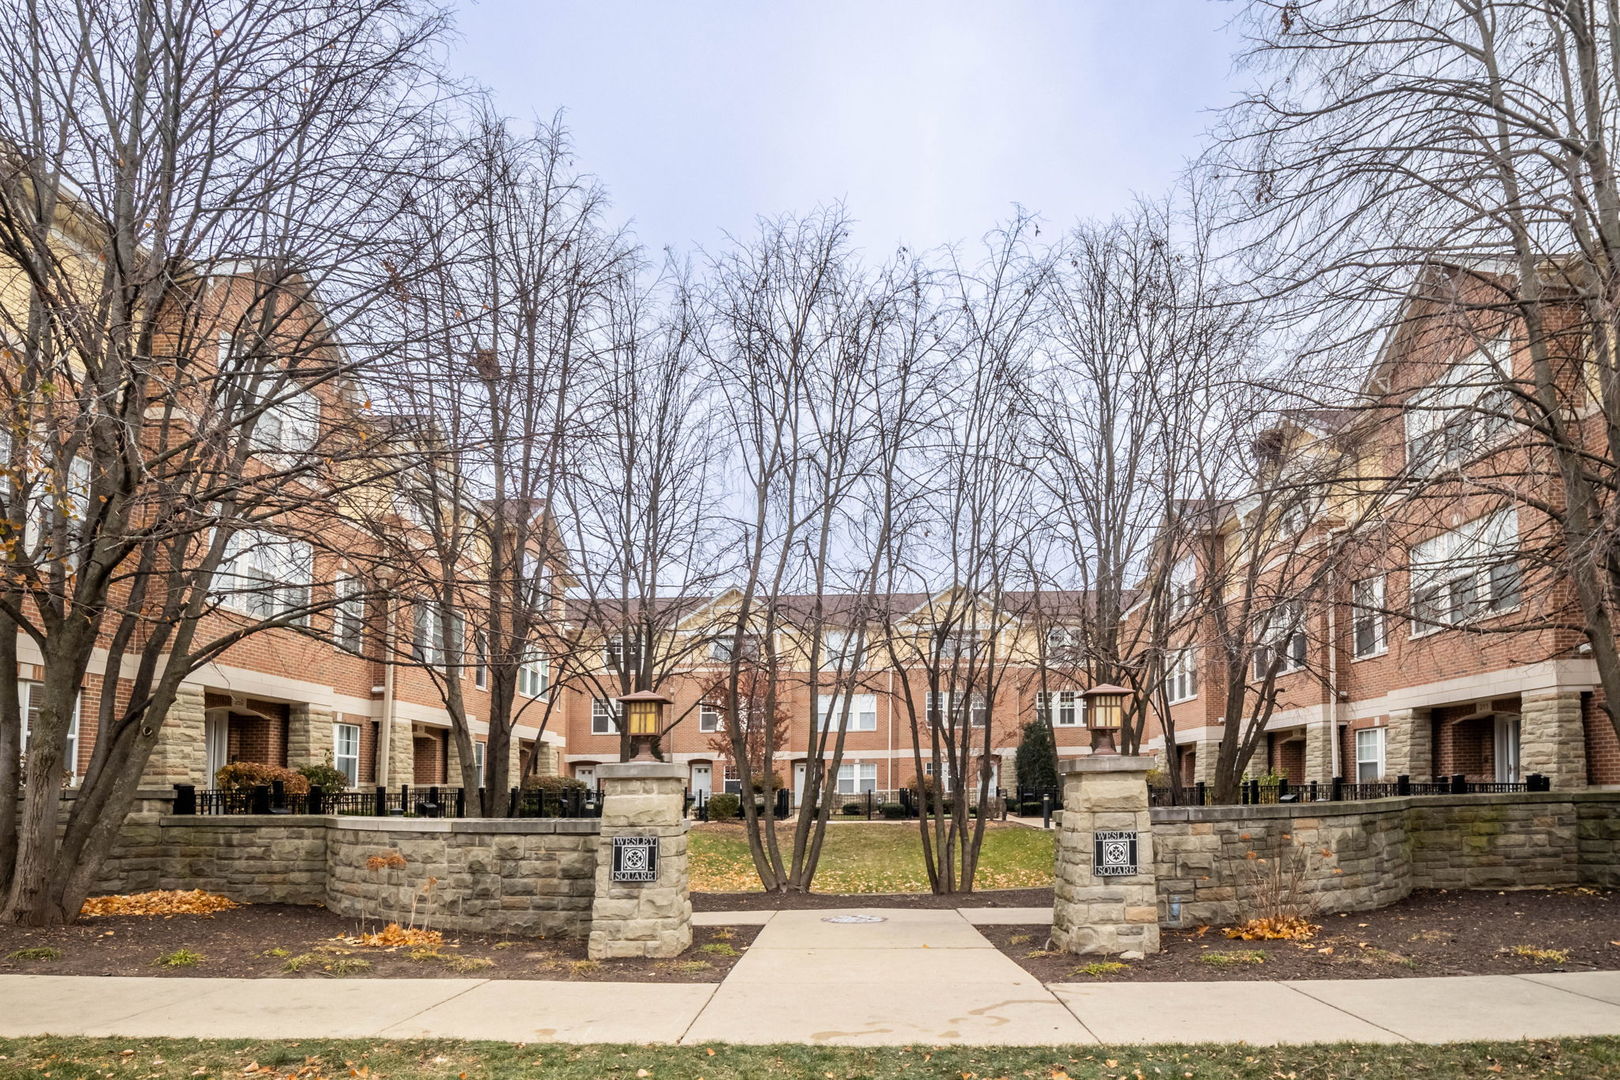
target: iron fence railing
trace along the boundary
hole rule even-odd
[[[432,785],[416,787],[376,788],[356,791],[328,792],[315,785],[304,792],[290,792],[279,782],[243,789],[198,789],[192,785],[176,785],[172,811],[178,815],[300,815],[329,814],[358,816],[465,817],[467,805],[465,789]]]
[[[1243,805],[1262,805],[1282,803],[1360,801],[1392,797],[1543,792],[1550,790],[1549,778],[1535,773],[1520,782],[1474,781],[1461,774],[1419,781],[1403,775],[1392,781],[1350,782],[1341,777],[1328,782],[1292,784],[1285,779],[1271,781],[1247,780],[1239,784],[1235,798],[1228,804]],[[1217,804],[1213,788],[1205,782],[1189,785],[1150,787],[1150,806],[1186,805],[1197,806]]]

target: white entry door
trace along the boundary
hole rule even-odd
[[[1516,783],[1520,781],[1520,718],[1518,714],[1499,714],[1495,721],[1495,763],[1496,781],[1502,783]]]
[[[706,799],[712,791],[712,766],[707,763],[695,763],[691,765],[690,782],[691,789],[694,796]]]
[[[595,790],[596,786],[596,780],[594,766],[578,766],[575,770],[575,778],[585,784],[589,790]]]
[[[207,762],[207,778],[206,787],[213,788],[216,784],[215,778],[219,770],[228,763],[229,715],[220,711],[205,716],[205,750]]]
[[[802,803],[806,774],[806,762],[796,762],[793,767],[793,796],[794,806],[798,807]]]

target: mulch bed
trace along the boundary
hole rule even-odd
[[[213,914],[87,918],[67,927],[40,929],[0,926],[0,972],[36,974],[317,978],[468,978],[606,981],[719,982],[758,934],[759,927],[695,927],[693,947],[673,960],[621,959],[589,962],[584,942],[446,932],[437,957],[405,947],[385,948],[355,946],[338,939],[383,928],[374,922],[365,924],[318,907],[268,904],[246,906]],[[201,955],[195,964],[167,967],[156,961],[181,949]],[[24,955],[23,950],[54,950],[58,955]]]
[[[1112,972],[1085,974],[1079,968],[1113,959],[1044,952],[1049,926],[987,926],[979,928],[996,946],[1043,982],[1134,981],[1238,981],[1300,979],[1344,979],[1529,973],[1620,968],[1620,892],[1580,888],[1545,891],[1418,891],[1399,903],[1374,911],[1315,917],[1322,929],[1308,942],[1228,940],[1219,927],[1161,931],[1161,952]],[[1525,955],[1515,949],[1567,950],[1567,958]]]
[[[691,893],[693,911],[774,910],[802,910],[836,908],[909,908],[913,909],[1051,907],[1053,903],[1053,889],[1046,888],[992,890],[944,895],[907,893],[903,894],[771,893]]]

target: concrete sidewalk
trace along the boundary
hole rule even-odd
[[[987,942],[962,911],[867,908],[750,913],[765,929],[721,984],[476,980],[319,980],[0,975],[0,1035],[90,1035],[267,1038],[389,1038],[444,1037],[522,1042],[937,1044],[1023,1045],[1184,1042],[1302,1043],[1327,1041],[1420,1042],[1620,1034],[1620,972],[1370,980],[1193,983],[1041,984]]]

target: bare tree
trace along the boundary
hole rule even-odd
[[[410,605],[411,633],[401,636],[396,662],[416,662],[432,676],[448,711],[464,788],[480,788],[465,693],[470,678],[486,683],[489,699],[484,759],[483,814],[497,817],[509,803],[501,794],[520,722],[544,728],[552,713],[546,647],[557,639],[561,608],[556,572],[564,563],[557,508],[591,396],[604,378],[599,357],[612,346],[611,304],[637,269],[630,245],[602,224],[603,192],[573,169],[564,132],[554,124],[522,136],[488,112],[474,116],[466,133],[453,132],[443,172],[419,186],[404,225],[421,268],[396,294],[400,322],[419,331],[416,354],[391,369],[384,389],[391,406],[424,419],[429,431],[398,475],[398,495],[408,512],[404,528],[388,517],[377,532],[403,573],[395,584]]]
[[[1620,65],[1620,14],[1613,5],[1579,0],[1431,0],[1395,5],[1321,1],[1249,4],[1246,19],[1257,86],[1234,111],[1211,163],[1241,201],[1241,223],[1266,255],[1252,264],[1264,283],[1291,299],[1321,358],[1322,396],[1369,410],[1404,404],[1388,387],[1350,385],[1360,364],[1331,364],[1334,354],[1380,333],[1394,341],[1418,322],[1446,322],[1472,344],[1457,350],[1491,355],[1495,338],[1506,340],[1501,362],[1484,365],[1459,388],[1453,414],[1510,428],[1518,454],[1474,452],[1439,469],[1388,476],[1391,483],[1426,486],[1439,498],[1470,492],[1504,496],[1547,524],[1559,554],[1537,558],[1576,586],[1573,611],[1546,613],[1548,624],[1571,623],[1584,635],[1604,690],[1604,707],[1620,732],[1620,652],[1613,621],[1620,580],[1614,508],[1620,476],[1620,367],[1615,302],[1620,250],[1620,191],[1614,169]]]
[[[436,91],[423,58],[443,27],[439,13],[402,0],[274,3],[179,0],[171,4],[20,3],[0,14],[0,58],[14,74],[0,100],[0,251],[5,266],[5,395],[9,444],[0,617],[0,664],[16,665],[19,631],[45,671],[27,734],[27,769],[17,775],[23,723],[15,696],[0,693],[0,788],[24,791],[19,819],[11,799],[0,800],[0,867],[8,888],[5,918],[36,925],[73,919],[111,848],[184,678],[251,634],[299,623],[316,604],[309,586],[322,537],[332,531],[318,512],[325,494],[365,481],[371,452],[355,421],[365,402],[348,391],[357,368],[390,345],[376,340],[341,349],[344,329],[382,289],[383,225],[392,214],[390,175],[413,167],[416,119]],[[59,785],[77,699],[95,681],[96,748],[63,824]],[[258,570],[267,560],[288,571],[281,589]]]

